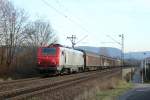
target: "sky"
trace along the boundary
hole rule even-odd
[[[52,27],[59,38],[59,43],[67,46],[71,46],[71,42],[67,38],[67,36],[76,35],[77,46],[82,46],[87,45],[85,46],[106,47],[115,47],[120,49],[121,45],[118,44],[114,41],[121,42],[121,38],[119,36],[120,34],[124,34],[124,46],[125,52],[144,51],[150,51],[150,18],[150,1],[148,0],[9,0],[18,8],[24,9],[28,14],[29,17],[30,15],[30,20],[42,19],[46,19],[50,22]]]

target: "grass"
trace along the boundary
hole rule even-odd
[[[132,88],[133,84],[132,86],[132,83],[128,83],[125,81],[120,80],[118,83],[118,85],[115,85],[117,86],[112,89],[107,89],[103,91],[100,91],[96,93],[96,98],[94,99],[99,100],[116,100],[116,97],[120,95],[124,92]]]

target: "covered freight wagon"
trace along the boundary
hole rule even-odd
[[[85,69],[88,70],[96,70],[101,68],[101,59],[99,54],[91,52],[84,51],[85,63]]]

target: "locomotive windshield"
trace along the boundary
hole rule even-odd
[[[55,55],[56,53],[56,48],[43,48],[42,51],[43,54],[46,55]]]

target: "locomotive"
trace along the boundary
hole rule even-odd
[[[38,70],[42,73],[65,73],[80,72],[92,70],[97,70],[107,68],[118,67],[121,65],[121,61],[117,59],[109,57],[108,57],[94,53],[85,51],[86,50],[74,49],[62,46],[58,44],[54,44],[46,47],[40,47],[38,48],[37,57],[37,66]]]

